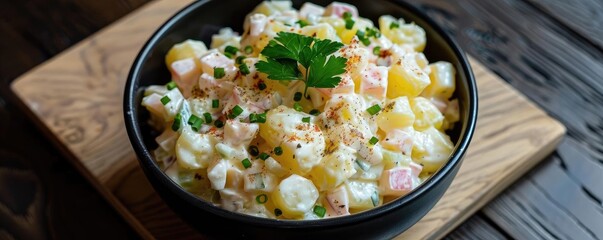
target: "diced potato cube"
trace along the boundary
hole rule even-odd
[[[425,48],[426,40],[426,35],[425,30],[413,23],[405,23],[403,19],[396,19],[389,15],[384,15],[379,18],[379,27],[383,35],[387,36],[393,42],[397,44],[404,45],[408,45],[414,48],[415,51],[420,52]]]
[[[379,191],[378,186],[376,181],[349,180],[345,184],[348,195],[350,208],[357,211],[369,209],[379,205]]]
[[[278,12],[280,12],[293,9],[292,8],[292,2],[290,1],[264,1],[257,5],[254,9],[250,14],[260,13],[269,16]]]
[[[142,106],[145,106],[148,111],[153,115],[161,118],[161,120],[167,121],[165,118],[166,114],[164,106],[161,102],[162,95],[160,95],[156,93],[153,93],[149,95],[144,97],[142,101]]]
[[[415,57],[416,53],[409,53],[400,58],[396,59],[392,59],[392,64],[389,68],[387,97],[392,98],[401,96],[416,97],[431,83],[429,77],[418,65]]]
[[[402,129],[407,127],[412,126],[415,120],[415,115],[411,107],[408,97],[404,96],[390,100],[383,108],[382,112],[378,114],[377,119],[377,125],[386,133],[391,131],[395,129]]]
[[[176,150],[177,162],[180,167],[187,169],[194,169],[207,168],[214,155],[214,146],[217,141],[214,136],[207,134],[200,134],[195,132],[188,126],[182,126],[182,132],[176,143]]]
[[[309,2],[305,2],[302,6],[299,11],[299,17],[303,19],[308,19],[310,15],[311,16],[321,16],[324,14],[325,8],[315,4]]]
[[[356,173],[356,169],[354,168],[355,150],[340,143],[334,150],[323,158],[321,163],[312,169],[309,174],[311,179],[320,191],[330,190],[335,188]]]
[[[387,132],[385,139],[382,144],[386,149],[388,149],[399,152],[406,155],[410,156],[412,151],[413,143],[413,134],[414,130],[411,126],[403,130],[399,129],[395,129]]]
[[[384,169],[391,169],[397,167],[409,166],[409,165],[412,160],[410,156],[411,155],[406,155],[399,152],[398,152],[385,149],[383,151],[383,157]]]
[[[421,97],[417,97],[410,100],[411,107],[415,115],[414,128],[419,131],[424,130],[432,126],[437,129],[441,129],[444,118],[442,114],[434,104],[429,100],[425,98]]]
[[[275,189],[278,179],[273,174],[266,172],[259,172],[257,173],[249,173],[245,174],[244,181],[244,190],[247,192],[259,191],[264,192],[271,192]]]
[[[218,34],[216,34],[212,35],[212,41],[210,47],[211,49],[215,49],[218,48],[223,52],[224,48],[229,45],[239,48],[240,46],[239,41],[240,43],[240,36],[230,28],[223,28],[219,30]]]
[[[283,216],[290,218],[296,218],[304,215],[304,213],[310,211],[316,202],[319,196],[319,192],[311,181],[299,175],[294,174],[281,181],[275,191],[271,195],[276,207],[282,210]]]
[[[427,98],[436,98],[442,100],[447,100],[451,98],[455,90],[455,70],[452,64],[448,62],[440,61],[435,63],[429,64],[430,71],[429,78],[430,76],[431,83],[426,87],[421,95]]]
[[[303,35],[315,37],[321,39],[328,39],[334,41],[340,41],[340,39],[335,30],[331,25],[324,23],[319,23],[315,25],[310,25],[302,28],[301,30],[301,34]]]
[[[165,61],[167,66],[171,66],[173,62],[184,59],[189,58],[193,58],[198,59],[207,52],[207,47],[203,42],[189,39],[183,42],[174,45],[168,52],[166,56]]]
[[[444,133],[432,127],[430,127],[423,131],[415,133],[415,144],[414,142],[412,157],[414,161],[423,165],[423,170],[429,172],[434,172],[442,166],[449,158],[454,146],[449,137]]]
[[[256,123],[245,123],[238,120],[228,119],[224,127],[224,141],[234,146],[247,146],[256,136],[259,130],[259,125]]]
[[[266,168],[269,172],[274,174],[279,177],[283,177],[284,176],[288,173],[286,169],[281,166],[280,163],[273,158],[272,157],[268,157],[265,161],[265,164]]]
[[[302,118],[312,116],[303,112],[299,112],[282,105],[269,111],[266,117],[266,123],[260,124],[260,136],[273,148],[279,147],[283,150],[281,155],[271,154],[281,165],[293,173],[304,175],[310,171],[313,167],[319,163],[322,157],[321,155],[325,148],[325,142],[323,134],[319,127],[312,122],[308,123],[302,122]]]

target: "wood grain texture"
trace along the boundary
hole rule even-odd
[[[13,83],[12,88],[31,112],[40,122],[73,157],[76,165],[83,172],[132,224],[145,237],[173,238],[198,236],[169,211],[148,184],[136,162],[123,127],[121,103],[125,78],[134,57],[144,42],[156,28],[177,10],[186,4],[188,0],[158,1],[144,7],[18,79]],[[463,221],[554,149],[564,132],[564,128],[487,70],[478,62],[472,61],[480,91],[480,114],[476,134],[458,176],[444,197],[425,218],[401,236],[415,239],[441,237]]]
[[[465,50],[475,57],[561,122],[568,128],[568,136],[559,146],[556,154],[548,159],[521,182],[503,193],[496,201],[484,208],[484,213],[502,228],[518,239],[542,238],[581,239],[576,236],[598,239],[603,239],[600,224],[603,220],[603,189],[601,185],[603,177],[603,113],[600,106],[603,101],[603,84],[600,79],[603,74],[603,52],[592,44],[591,40],[574,32],[574,28],[564,25],[558,16],[549,18],[541,9],[540,3],[517,0],[493,1],[460,0],[453,3],[434,0],[413,0],[412,2],[424,11],[456,37]],[[597,8],[586,1],[572,3],[572,11],[588,12]],[[545,195],[540,198],[531,197],[535,188]],[[539,188],[522,187],[524,183],[533,187],[535,182]],[[575,19],[570,16],[565,16],[567,21]],[[583,28],[592,26],[584,23]],[[558,1],[552,1],[545,4],[551,4]]]

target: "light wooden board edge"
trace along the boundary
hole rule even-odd
[[[70,157],[78,168],[99,190],[105,196],[111,204],[115,205],[117,209],[132,225],[142,236],[151,238],[152,236],[119,200],[113,194],[106,186],[108,179],[102,182],[81,162],[73,151],[74,149],[60,143],[63,141],[55,135],[52,131],[48,129],[48,122],[38,122],[42,129],[56,142],[60,149]],[[104,34],[111,31],[116,28],[129,21],[133,21],[138,17],[149,12],[155,12],[162,3],[164,8],[169,9],[161,12],[166,14],[172,11],[169,15],[181,7],[191,1],[159,1],[147,5],[121,20],[91,37],[89,40],[101,39]],[[19,85],[21,79],[28,79],[29,76],[34,75],[39,71],[46,70],[56,62],[63,61],[63,57],[80,50],[90,44],[87,39],[69,50],[38,67],[14,82],[12,86],[13,91],[23,100],[29,99],[27,95],[21,95],[20,89],[27,86]],[[516,171],[514,175],[508,178],[502,179],[501,183],[481,197],[477,205],[471,205],[471,212],[476,211],[479,207],[484,204],[501,190],[539,161],[529,161],[530,165],[526,165]],[[557,130],[558,136],[552,140],[545,151],[537,152],[533,157],[539,160],[552,150],[563,134],[564,128],[553,120],[553,123],[558,125]],[[447,225],[446,229],[433,231],[427,236],[432,237],[440,237],[457,225],[470,214],[459,215]],[[43,118],[43,114],[34,110],[36,106],[28,104],[32,102],[25,101],[25,108],[31,110],[30,115],[37,119]],[[484,68],[478,63],[473,61],[474,70]],[[517,93],[505,84],[502,86]],[[542,111],[534,107],[534,110],[544,114]],[[528,100],[526,104],[533,106]],[[519,98],[525,100],[524,96]],[[408,233],[412,233],[412,228]],[[177,6],[168,6],[173,4]],[[159,19],[167,19],[161,17]]]

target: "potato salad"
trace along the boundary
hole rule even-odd
[[[290,1],[265,1],[246,16],[241,34],[227,27],[214,34],[209,49],[202,41],[188,40],[174,45],[166,55],[165,62],[171,74],[171,81],[165,85],[154,85],[146,88],[142,104],[150,114],[149,124],[160,133],[156,138],[157,147],[153,153],[157,163],[173,181],[189,192],[224,209],[265,218],[290,219],[316,219],[349,215],[380,206],[412,191],[447,162],[453,150],[453,144],[446,133],[459,119],[459,105],[453,94],[455,90],[455,70],[450,62],[429,62],[422,52],[426,45],[426,31],[413,23],[389,15],[381,16],[376,23],[359,16],[357,7],[336,1],[325,7],[309,3],[303,4],[299,10],[294,9]]]

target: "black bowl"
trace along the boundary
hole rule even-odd
[[[450,62],[457,68],[455,97],[459,98],[461,113],[461,120],[450,134],[455,144],[454,152],[450,159],[443,167],[416,189],[405,196],[377,208],[364,212],[343,217],[315,220],[280,220],[260,218],[228,211],[214,206],[185,191],[167,177],[156,164],[150,151],[158,146],[154,142],[154,131],[147,125],[148,113],[140,104],[144,87],[154,84],[164,84],[169,81],[170,75],[164,63],[164,57],[172,45],[190,38],[203,40],[208,45],[212,34],[222,27],[230,27],[240,32],[245,15],[261,2],[257,0],[223,0],[221,1],[201,1],[195,2],[180,11],[155,32],[139,53],[132,66],[125,89],[124,107],[125,121],[129,138],[147,177],[155,189],[170,207],[188,223],[200,232],[212,237],[223,238],[245,237],[249,238],[310,239],[340,238],[359,239],[390,238],[399,234],[420,220],[438,201],[449,186],[461,164],[463,156],[471,139],[476,124],[477,112],[477,93],[476,84],[468,60],[455,41],[431,20],[416,9],[401,1],[378,0],[368,1],[357,0],[348,2],[358,7],[360,15],[372,19],[375,23],[379,16],[386,14],[412,21],[424,28],[427,34],[427,46],[424,52],[431,62],[442,60]],[[324,0],[311,1],[326,7],[331,2]],[[294,0],[294,5],[298,10],[303,1]]]

